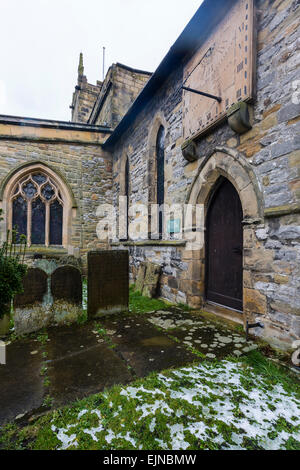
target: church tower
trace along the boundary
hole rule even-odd
[[[78,79],[73,96],[72,104],[69,108],[72,110],[71,121],[75,123],[87,123],[100,92],[102,87],[102,82],[97,81],[96,85],[88,84],[87,78],[84,74],[83,53],[80,53],[78,71]]]

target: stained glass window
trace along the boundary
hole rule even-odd
[[[31,230],[31,244],[41,245],[45,244],[45,230],[46,214],[45,205],[40,198],[33,200],[32,207]]]
[[[19,242],[19,238],[21,234],[27,236],[27,201],[25,200],[20,196],[13,200],[13,211],[12,222],[13,228],[16,228],[18,235],[17,239]]]
[[[20,180],[13,189],[12,194],[12,225],[17,228],[19,235],[24,234],[27,238],[27,242],[29,246],[33,244],[38,245],[62,245],[63,241],[63,200],[60,191],[52,179],[47,175],[40,172],[28,175]]]
[[[62,232],[63,212],[63,208],[61,204],[60,204],[58,200],[56,200],[51,204],[50,209],[50,245],[62,245]]]

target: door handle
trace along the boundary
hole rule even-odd
[[[238,248],[233,248],[233,253],[242,255],[243,251],[242,249]]]

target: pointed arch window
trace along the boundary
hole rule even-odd
[[[165,173],[164,169],[165,159],[165,130],[163,126],[160,126],[157,136],[156,145],[156,165],[157,197],[157,203],[160,208],[158,216],[158,227],[159,239],[163,239],[164,226],[163,228],[164,222],[162,206],[164,205],[165,197],[165,191],[164,187],[165,183]]]
[[[127,199],[126,200],[127,207],[125,208],[127,209],[126,216],[126,240],[128,240],[129,236],[129,202],[130,192],[129,188],[130,182],[129,161],[128,156],[126,160],[125,171],[125,195]]]
[[[59,188],[52,178],[41,170],[27,174],[20,178],[14,185],[10,202],[11,210],[11,227],[16,227],[19,235],[26,235],[28,246],[35,245],[63,245],[63,222],[64,202]]]

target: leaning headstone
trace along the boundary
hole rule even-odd
[[[159,282],[161,271],[161,266],[150,262],[146,262],[146,269],[143,288],[142,292],[143,296],[152,298],[156,296],[157,296]]]
[[[16,295],[14,299],[14,325],[16,334],[19,335],[27,334],[38,330],[50,324],[51,320],[51,313],[45,302],[48,289],[48,276],[44,271],[38,268],[29,268],[23,280],[23,293]]]
[[[129,297],[129,251],[117,250],[112,251],[97,251],[89,252],[88,257],[88,316],[92,318],[104,316],[110,314],[119,313],[124,311],[128,311]]]
[[[52,310],[53,314],[53,319],[56,324],[67,323],[71,323],[77,320],[82,313],[82,276],[80,270],[73,266],[59,266],[53,273],[51,277],[51,293],[53,300]]]
[[[146,271],[146,263],[142,262],[139,267],[136,283],[135,288],[138,292],[142,293],[144,286],[144,282]]]

